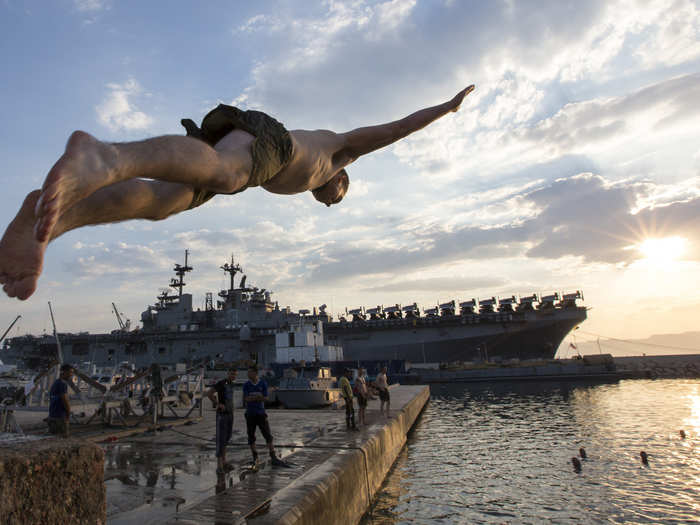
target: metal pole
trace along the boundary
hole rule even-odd
[[[199,410],[199,414],[200,418],[203,417],[204,403],[204,381],[205,367],[201,367],[200,383],[200,387]]]
[[[53,327],[53,331],[57,346],[57,356],[59,364],[63,364],[63,355],[61,346],[59,338],[57,333],[54,316],[51,303],[49,300],[48,304]]]

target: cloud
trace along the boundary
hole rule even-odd
[[[420,291],[457,293],[477,289],[492,288],[506,284],[506,280],[502,278],[494,277],[468,278],[462,277],[437,277],[433,278],[406,280],[401,280],[383,285],[366,287],[360,290],[366,292],[389,292]]]
[[[700,56],[700,12],[695,4],[689,0],[678,0],[671,2],[664,0],[657,0],[653,4],[648,16],[653,17],[648,27],[640,29],[640,33],[646,32],[646,37],[635,50],[634,55],[640,59],[646,68],[650,68],[661,65],[668,67],[692,60]]]
[[[353,197],[357,197],[364,196],[370,193],[373,184],[362,179],[354,178],[351,182],[352,187],[352,191]]]
[[[433,172],[432,167],[438,160],[442,162],[439,175],[432,177],[443,184],[472,176],[488,177],[524,166],[555,160],[564,156],[585,155],[595,158],[614,156],[626,159],[658,150],[662,145],[673,148],[679,137],[691,137],[695,120],[700,114],[700,74],[690,74],[659,82],[621,96],[596,98],[566,104],[550,116],[539,120],[504,117],[519,105],[517,82],[505,83],[484,96],[485,100],[469,114],[446,118],[416,135],[410,136],[394,146],[393,151],[401,161],[425,173]],[[464,124],[472,119],[478,123],[476,127]],[[504,96],[509,103],[498,101]],[[528,116],[534,110],[530,107],[527,111]]]
[[[412,222],[408,226],[396,228],[390,240],[326,244],[313,255],[317,265],[310,273],[310,279],[315,282],[350,281],[356,275],[389,276],[455,262],[522,258],[555,260],[577,256],[583,263],[629,264],[643,255],[628,247],[649,237],[681,236],[700,243],[700,227],[696,226],[700,211],[700,197],[694,196],[700,187],[689,189],[685,183],[676,188],[643,181],[612,182],[600,176],[588,173],[559,180],[535,189],[528,188],[515,198],[509,190],[502,193],[509,201],[521,204],[531,212],[519,214],[524,217],[509,224],[452,227],[441,224],[423,224]],[[684,196],[687,200],[674,200],[673,196]],[[700,258],[700,253],[694,253],[691,257]],[[639,202],[645,202],[645,207],[640,209]],[[487,204],[482,210],[487,209],[494,204]]]
[[[108,92],[102,103],[95,108],[97,113],[99,123],[114,132],[123,131],[144,130],[153,124],[154,119],[137,108],[134,99],[144,95],[142,89],[134,79],[130,78],[123,84],[111,83],[107,85]]]
[[[155,223],[154,243],[135,243],[91,241],[86,237],[73,240],[74,253],[62,265],[84,290],[87,283],[98,282],[105,293],[128,294],[135,310],[144,306],[169,282],[173,263],[182,263],[182,249],[189,248],[193,274],[188,275],[186,292],[192,293],[198,306],[205,293],[227,287],[227,281],[218,267],[233,253],[237,262],[241,262],[249,284],[274,290],[282,302],[298,308],[316,304],[377,304],[386,301],[432,305],[436,300],[583,288],[594,289],[595,275],[608,275],[629,266],[643,255],[629,247],[646,237],[683,236],[693,250],[686,257],[700,261],[700,227],[696,226],[700,210],[700,183],[685,182],[661,184],[645,180],[614,181],[588,172],[553,181],[539,180],[534,183],[506,184],[463,198],[475,216],[498,207],[514,207],[509,220],[505,215],[482,218],[481,224],[418,221],[411,214],[383,219],[364,214],[354,218],[351,225],[339,215],[337,227],[305,217],[291,220],[263,219],[246,228],[212,227],[180,231],[170,223],[171,234],[162,228],[165,223]],[[267,216],[276,216],[275,209],[267,205]]]
[[[507,184],[447,202],[447,213],[463,207],[478,221],[431,221],[407,214],[402,217],[383,217],[366,213],[353,218],[352,225],[338,215],[338,227],[306,216],[287,221],[263,219],[246,228],[202,228],[169,233],[156,229],[153,243],[91,242],[82,239],[74,243],[75,255],[63,266],[82,282],[98,280],[134,288],[134,293],[147,291],[144,304],[159,286],[167,284],[173,262],[182,262],[182,249],[190,248],[190,262],[197,272],[190,278],[188,290],[198,296],[224,286],[219,268],[233,252],[237,261],[242,261],[250,283],[278,290],[287,301],[313,302],[324,294],[342,294],[350,304],[360,291],[370,302],[391,292],[412,301],[414,294],[430,301],[429,293],[457,294],[482,292],[511,294],[514,289],[556,288],[558,282],[576,287],[582,276],[608,268],[627,266],[643,256],[631,247],[647,238],[678,236],[688,239],[688,259],[700,261],[700,180],[662,184],[644,180],[613,181],[591,173],[583,173],[551,182],[543,180],[518,184]],[[275,216],[275,208],[266,207],[269,217]]]
[[[303,126],[356,126],[371,123],[372,116],[381,120],[395,117],[408,108],[443,98],[472,81],[485,93],[517,78],[520,94],[506,89],[502,114],[525,118],[537,108],[543,89],[555,82],[570,83],[585,79],[598,83],[631,70],[671,63],[679,65],[700,57],[697,9],[691,0],[637,2],[632,0],[596,1],[572,4],[555,1],[494,3],[479,5],[466,2],[433,3],[430,9],[421,8],[415,1],[332,1],[323,3],[320,9],[296,9],[282,4],[276,14],[258,13],[240,26],[239,33],[257,31],[276,42],[254,68],[251,84],[244,90],[251,105],[270,109],[288,119],[299,119]],[[523,106],[509,110],[510,98],[520,101],[524,93],[531,92],[533,107]],[[487,119],[497,118],[499,112],[489,108]],[[305,122],[310,114],[322,122]],[[348,104],[358,109],[348,115]]]
[[[100,11],[107,8],[109,4],[107,0],[73,0],[73,3],[76,9],[81,12],[93,12]]]
[[[116,282],[136,278],[141,279],[147,276],[160,272],[170,264],[170,262],[165,263],[162,256],[162,251],[157,245],[151,246],[121,242],[107,243],[103,242],[87,243],[77,241],[72,246],[76,253],[63,262],[63,267],[67,272],[80,280],[88,280],[99,279],[106,282]]]
[[[413,277],[410,272],[426,272],[452,264],[493,264],[497,261],[576,261],[570,267],[585,265],[628,265],[643,255],[630,247],[649,237],[680,236],[689,239],[689,246],[700,245],[700,232],[694,224],[700,213],[700,179],[663,184],[646,180],[631,179],[616,181],[588,172],[551,181],[544,179],[503,185],[426,205],[417,212],[394,216],[381,213],[382,204],[374,214],[365,210],[348,220],[346,215],[331,215],[332,223],[301,217],[292,222],[266,219],[244,228],[195,230],[176,234],[177,244],[191,247],[200,258],[212,253],[211,264],[220,263],[222,248],[230,249],[254,268],[260,281],[280,288],[293,285],[351,287],[355,289],[358,277],[366,278],[367,282],[383,281],[375,290],[425,290],[425,286],[446,286],[450,278],[454,288],[465,280],[457,274]],[[480,269],[480,277],[464,289],[495,286],[494,273]],[[275,209],[267,206],[269,217],[276,216]],[[700,254],[690,252],[688,258],[700,258]]]
[[[696,158],[678,172],[657,160],[663,154],[683,166],[682,142],[693,142],[700,104],[700,76],[692,61],[700,58],[697,7],[689,0],[620,0],[571,3],[557,1],[484,3],[444,1],[425,4],[414,0],[330,0],[314,4],[274,2],[274,9],[253,7],[249,18],[236,20],[230,39],[245,41],[252,54],[240,56],[253,69],[240,72],[241,62],[231,63],[239,80],[227,99],[267,111],[293,128],[345,130],[400,118],[419,108],[442,102],[469,83],[478,85],[459,110],[392,147],[352,166],[350,191],[344,203],[329,210],[316,205],[309,196],[277,197],[251,191],[236,197],[220,197],[179,222],[147,223],[158,243],[138,242],[155,253],[123,248],[121,253],[145,268],[159,260],[157,282],[168,283],[170,261],[181,261],[181,248],[190,247],[197,271],[191,290],[216,287],[220,265],[232,251],[251,269],[250,281],[285,290],[293,297],[308,297],[312,288],[361,295],[500,287],[515,282],[574,282],[593,267],[613,270],[631,264],[641,255],[630,247],[646,236],[683,236],[691,247],[700,245],[695,221],[700,195]],[[122,84],[109,84],[97,113],[100,122],[115,133],[153,127],[144,91],[132,77]],[[120,247],[114,243],[97,246],[82,238],[75,271],[85,278],[98,279],[101,273],[134,282],[137,278],[109,261]],[[539,268],[547,271],[535,278],[526,274]]]
[[[649,133],[657,133],[683,121],[692,119],[700,113],[700,74],[693,74],[672,79],[649,86],[625,96],[568,104],[553,116],[524,131],[521,136],[527,142],[549,148],[555,156],[562,152],[581,151],[594,144],[603,142],[615,144],[625,139]]]
[[[566,156],[584,155],[602,162],[630,161],[629,156],[656,155],[661,145],[673,144],[680,133],[689,138],[698,111],[697,74],[661,81],[658,73],[642,77],[650,85],[630,93],[619,88],[641,71],[662,66],[668,52],[673,64],[688,64],[700,57],[697,9],[690,0],[634,2],[630,0],[596,1],[574,4],[553,1],[541,3],[513,2],[480,6],[464,2],[434,3],[429,10],[411,1],[329,1],[317,9],[296,9],[285,3],[277,13],[257,14],[241,25],[240,32],[255,31],[274,41],[258,59],[249,84],[237,100],[271,112],[292,127],[345,129],[397,119],[421,107],[448,100],[460,87],[473,82],[478,86],[458,113],[448,116],[389,148],[403,164],[432,178],[438,188],[463,179],[488,178]],[[675,29],[681,38],[673,40]]]

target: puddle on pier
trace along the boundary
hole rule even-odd
[[[214,455],[214,445],[196,444],[127,442],[105,445],[105,482],[107,494],[107,512],[108,522],[113,525],[129,524],[138,521],[140,525],[155,523],[200,501],[215,494],[217,485],[216,462]]]

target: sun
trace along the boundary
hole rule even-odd
[[[638,251],[644,256],[643,260],[656,264],[666,264],[679,260],[685,252],[687,240],[683,237],[673,236],[674,237],[656,238],[650,238],[646,239],[637,246]]]

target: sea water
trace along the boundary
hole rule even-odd
[[[625,380],[606,384],[571,382],[519,382],[480,384],[431,384],[431,399],[415,425],[400,456],[362,521],[363,525],[397,523],[700,523],[700,380]],[[581,471],[576,472],[571,462],[574,456],[581,461]],[[648,464],[642,463],[641,452],[647,452]],[[587,458],[581,459],[579,448],[584,448]]]

